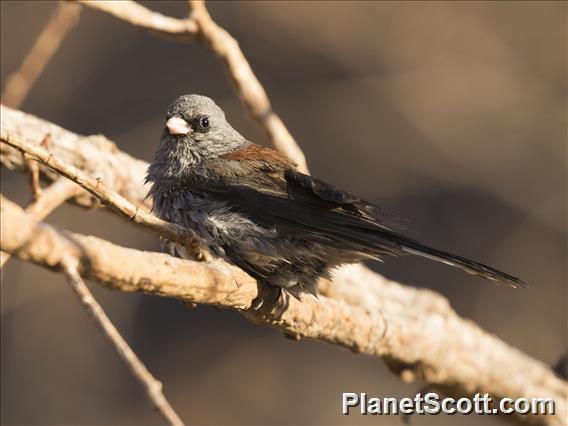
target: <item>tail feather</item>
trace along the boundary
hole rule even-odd
[[[503,283],[515,287],[529,287],[525,282],[518,278],[488,266],[478,262],[456,255],[451,254],[429,247],[423,245],[417,242],[411,240],[406,241],[401,244],[403,250],[408,253],[416,255],[459,268],[470,274],[477,275],[494,282]]]

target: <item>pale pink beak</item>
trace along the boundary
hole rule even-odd
[[[179,117],[174,116],[167,120],[166,125],[170,134],[173,135],[185,135],[190,134],[192,130],[189,124],[183,119]]]

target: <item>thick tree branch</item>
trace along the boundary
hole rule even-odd
[[[1,248],[23,260],[30,261],[52,269],[60,269],[72,258],[83,275],[120,291],[141,291],[152,294],[175,298],[189,302],[210,304],[237,309],[254,322],[270,325],[290,335],[311,338],[343,346],[355,351],[386,358],[404,366],[401,371],[405,380],[420,379],[432,385],[441,385],[463,392],[488,392],[494,397],[507,396],[516,398],[551,397],[556,401],[556,415],[530,419],[547,424],[561,424],[566,415],[566,383],[554,375],[547,366],[510,347],[495,337],[484,332],[472,322],[462,320],[448,307],[446,312],[418,313],[407,309],[404,303],[373,311],[324,297],[317,299],[308,295],[301,301],[288,297],[281,297],[275,304],[265,304],[261,310],[250,310],[253,301],[258,295],[258,284],[240,269],[220,261],[208,263],[177,259],[161,253],[152,253],[123,248],[99,239],[57,230],[51,226],[37,222],[9,200],[2,199],[1,206],[2,221]]]
[[[163,394],[161,382],[155,379],[117,330],[96,300],[81,277],[78,270],[79,259],[70,256],[62,258],[60,262],[63,270],[67,276],[71,288],[91,317],[99,327],[105,336],[113,346],[118,354],[125,363],[135,378],[141,382],[145,389],[148,397],[156,409],[163,417],[168,424],[175,426],[184,426],[182,421]]]
[[[118,2],[78,0],[81,4],[109,14],[133,25],[163,35],[172,36],[185,41],[196,41],[202,43],[218,56],[225,65],[241,99],[246,106],[250,114],[265,132],[274,146],[296,162],[300,170],[307,172],[308,168],[304,154],[278,115],[273,111],[267,94],[252,70],[237,42],[229,33],[214,22],[208,12],[203,1],[190,1],[191,15],[189,19],[174,19],[149,10],[132,1],[124,1]]]

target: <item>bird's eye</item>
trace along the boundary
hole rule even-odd
[[[208,117],[206,116],[204,116],[199,119],[199,121],[200,127],[204,129],[208,129],[210,126],[210,122]]]

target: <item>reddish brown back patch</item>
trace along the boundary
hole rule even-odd
[[[284,155],[272,149],[251,143],[222,157],[223,159],[237,161],[253,161],[271,163],[277,163],[285,168],[292,167],[296,167],[296,163]]]

